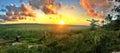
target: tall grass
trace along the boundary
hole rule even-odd
[[[38,25],[37,26],[35,25],[21,25],[19,26],[15,25],[12,25],[8,26],[0,26],[1,31],[0,32],[0,53],[110,53],[114,51],[120,51],[120,31],[113,31],[101,29],[92,30],[88,29],[80,30],[72,30],[72,29],[60,31],[53,28],[55,27],[51,28],[53,29],[48,29],[48,27],[42,27]],[[15,42],[15,38],[16,36],[20,36],[21,37],[20,39],[20,43],[23,43],[20,45],[11,46],[13,45],[11,44]],[[29,47],[30,46],[32,47]]]

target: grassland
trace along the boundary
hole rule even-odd
[[[50,25],[34,24],[6,24],[8,25],[2,24],[4,25],[0,25],[0,53],[110,53],[114,51],[120,51],[120,31],[107,30],[100,28],[93,30],[89,29],[89,27],[87,26],[82,26],[64,25]],[[18,42],[22,44],[12,45],[12,44],[16,42],[15,40],[16,36],[20,36],[20,42]]]

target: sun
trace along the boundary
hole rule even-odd
[[[66,23],[62,20],[58,22],[60,23],[58,24],[64,25]]]

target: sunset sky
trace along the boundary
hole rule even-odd
[[[33,10],[32,8],[32,12],[33,11],[37,14],[36,18],[37,16],[37,20],[34,20],[37,22],[51,24],[56,24],[60,22],[61,21],[65,22],[65,24],[70,24],[75,25],[73,24],[78,25],[87,25],[91,24],[87,21],[86,20],[94,18],[95,19],[103,19],[103,17],[106,15],[103,13],[106,13],[106,9],[110,7],[106,7],[111,5],[107,4],[106,5],[107,1],[103,0],[90,0],[92,1],[86,0],[55,0],[54,4],[55,3],[61,3],[62,7],[59,9],[57,9],[58,14],[56,15],[52,14],[54,15],[47,15],[40,11],[42,10],[38,9]],[[18,7],[21,7],[21,4],[24,3],[25,3],[26,7],[29,3],[28,1],[30,0],[0,0],[0,9],[5,9],[6,6],[10,4],[14,4]],[[0,13],[1,15],[7,13],[5,12],[0,11]],[[60,15],[62,18],[59,19]],[[102,17],[102,18],[98,18],[98,17]],[[33,0],[36,1],[38,0]],[[97,5],[95,4],[98,3]],[[23,22],[25,21],[20,21]],[[33,22],[35,21],[30,21]]]
[[[71,0],[55,0],[55,2],[62,2],[62,5],[65,6],[65,5],[74,6],[80,9],[77,11],[77,14],[79,10],[80,12],[79,13],[83,12],[81,13],[84,13],[85,9],[84,11],[80,5],[80,1],[78,0],[73,0],[75,1]],[[13,4],[17,4],[15,5],[20,6],[22,2],[27,3],[28,3],[28,0],[11,0],[13,1],[9,0],[0,0],[0,9],[6,8],[5,7],[6,5]],[[0,12],[1,15],[3,12]]]

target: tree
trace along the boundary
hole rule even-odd
[[[99,27],[98,22],[100,20],[91,19],[93,20],[86,20],[92,23],[90,23],[91,29],[95,29],[98,25]]]
[[[114,8],[110,11],[112,12],[112,17],[111,14],[108,14],[105,19],[106,24],[103,26],[104,28],[109,29],[116,30],[120,30],[119,26],[120,28],[120,5],[115,5],[114,4]],[[115,1],[116,4],[119,3],[120,3],[118,0]]]

